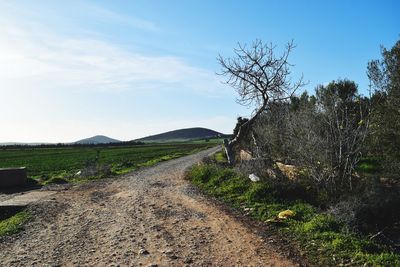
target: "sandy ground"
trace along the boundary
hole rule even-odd
[[[292,266],[296,264],[282,255],[268,242],[242,222],[201,194],[183,178],[185,169],[198,162],[205,156],[219,149],[213,148],[196,154],[169,161],[113,179],[107,179],[70,187],[60,187],[55,194],[48,196],[29,206],[34,219],[25,225],[24,230],[17,234],[0,239],[0,262],[2,266]]]

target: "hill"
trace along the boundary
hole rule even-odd
[[[97,135],[95,136],[77,141],[76,140],[75,144],[104,144],[113,143],[117,143],[121,142],[121,141],[114,139],[111,138],[106,136],[101,135]]]
[[[182,141],[186,141],[199,139],[212,138],[216,138],[221,137],[219,138],[227,137],[227,135],[221,133],[210,129],[197,127],[196,128],[192,128],[180,129],[166,132],[161,134],[153,135],[138,139],[135,141],[152,142],[161,142]]]

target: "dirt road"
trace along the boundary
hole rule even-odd
[[[185,168],[197,162],[206,155],[218,149],[214,148],[193,155],[169,161],[114,179],[107,179],[72,187],[45,198],[29,207],[34,216],[22,232],[12,236],[0,239],[0,262],[2,266],[164,266],[294,266],[292,262],[279,255],[274,249],[247,227],[204,197],[183,178]]]

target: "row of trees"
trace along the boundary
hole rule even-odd
[[[47,148],[58,148],[79,147],[111,147],[126,146],[143,145],[146,143],[139,141],[120,141],[122,142],[106,143],[68,143],[46,144],[36,144],[32,145],[28,144],[19,144],[5,145],[1,146],[0,144],[0,149],[4,150],[13,149],[24,149]]]
[[[227,83],[235,88],[239,95],[238,103],[255,106],[253,116],[248,119],[239,118],[234,133],[234,139],[224,142],[229,162],[234,165],[237,149],[244,148],[250,150],[255,157],[259,158],[284,161],[303,168],[319,188],[328,194],[330,199],[336,199],[341,196],[355,191],[361,186],[359,177],[355,171],[361,158],[367,156],[379,159],[387,173],[397,173],[400,169],[400,40],[389,50],[382,48],[382,59],[370,61],[367,72],[371,83],[368,96],[361,95],[355,83],[347,79],[334,81],[325,86],[318,86],[315,91],[315,95],[310,95],[306,92],[299,96],[295,96],[296,90],[305,85],[302,78],[293,83],[290,79],[290,64],[287,58],[295,46],[290,42],[281,56],[275,56],[273,45],[265,45],[260,41],[256,41],[251,47],[239,46],[233,58],[218,58],[222,68],[221,74],[228,76]]]
[[[258,145],[252,144],[251,151],[264,151],[262,157],[293,164],[306,170],[307,176],[311,177],[318,186],[328,192],[331,197],[339,196],[344,191],[351,191],[356,185],[354,178],[354,171],[362,155],[362,148],[368,132],[370,107],[370,102],[366,99],[357,94],[357,87],[355,83],[347,80],[332,81],[328,86],[319,86],[316,90],[316,96],[310,96],[305,92],[299,97],[292,97],[289,101],[282,103],[276,103],[258,119],[257,124],[253,131],[258,140]]]

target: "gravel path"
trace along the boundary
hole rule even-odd
[[[198,162],[205,156],[216,151],[217,147],[196,154],[161,163],[153,167],[134,172],[115,179],[106,179],[64,189],[29,206],[34,219],[28,223],[20,233],[0,239],[0,262],[2,266],[239,266],[294,266],[292,262],[279,254],[264,240],[241,222],[200,194],[183,177],[185,169]]]

